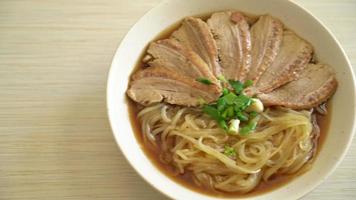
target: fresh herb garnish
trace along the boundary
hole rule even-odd
[[[227,81],[223,75],[219,75],[218,77],[217,75],[218,80],[222,81],[223,82],[227,83]]]
[[[196,81],[197,81],[204,84],[209,85],[213,84],[212,83],[209,79],[205,78],[197,78]]]
[[[236,156],[236,152],[234,148],[228,145],[225,145],[224,148],[224,154],[227,156],[232,157]]]
[[[250,117],[253,118],[257,116],[259,114],[257,112],[253,111],[249,113]]]
[[[241,81],[229,80],[229,82],[231,86],[235,91],[236,94],[240,94],[244,88],[243,83],[239,82]]]
[[[245,88],[249,87],[253,85],[253,81],[251,80],[246,80],[243,86]]]
[[[229,105],[233,105],[235,101],[237,101],[238,96],[235,94],[230,92],[230,93],[227,94],[220,98],[224,99],[225,102]]]
[[[234,117],[235,112],[234,114],[234,108],[231,106],[230,106],[225,110],[227,113],[227,117],[230,118]]]
[[[219,125],[219,126],[225,130],[229,129],[228,128],[226,121],[224,119],[221,114],[216,107],[216,104],[215,106],[211,105],[205,105],[203,108],[203,112],[207,114],[215,120]]]
[[[237,118],[241,121],[248,121],[249,117],[248,119],[248,115],[242,112],[237,112],[236,114]]]
[[[220,112],[224,110],[226,108],[227,104],[224,98],[219,98],[217,102],[217,108],[219,112],[220,110]]]
[[[207,114],[214,119],[214,120],[219,121],[224,118],[221,117],[221,115],[218,110],[218,109],[211,105],[205,105],[203,109],[203,112]]]
[[[230,91],[226,88],[223,88],[223,95],[227,95],[229,92]]]
[[[239,128],[240,120],[236,119],[231,119],[233,120],[230,120],[229,124],[229,128],[227,132],[229,134],[234,135],[238,134],[239,130]]]
[[[217,101],[216,103],[204,106],[202,111],[215,120],[220,127],[227,131],[227,133],[233,132],[235,134],[240,133],[241,135],[245,135],[256,129],[257,121],[253,119],[259,114],[249,108],[253,101],[252,98],[242,94],[243,89],[254,84],[249,80],[242,84],[240,81],[229,80],[230,85],[233,89],[233,91],[229,91],[229,89],[223,87],[223,93]],[[240,120],[243,126],[239,129]],[[229,121],[230,128],[227,126]]]
[[[228,127],[226,121],[222,120],[218,121],[219,126],[225,130],[228,130]]]
[[[246,109],[247,107],[251,105],[252,101],[250,97],[243,95],[239,95],[238,98],[235,99],[235,107],[236,111],[242,111]]]
[[[251,132],[255,130],[257,125],[257,122],[256,121],[252,121],[250,122],[245,126],[240,129],[239,133],[242,135],[246,135]]]

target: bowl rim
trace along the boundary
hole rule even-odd
[[[147,11],[133,24],[119,43],[114,55],[112,61],[108,75],[107,81],[106,98],[106,105],[107,113],[111,130],[113,134],[117,145],[124,156],[125,159],[141,178],[147,182],[150,186],[160,193],[167,197],[174,199],[174,195],[155,186],[155,184],[151,182],[151,180],[145,177],[142,171],[139,170],[129,157],[129,156],[125,154],[119,142],[119,137],[118,130],[114,130],[113,121],[110,110],[110,88],[113,87],[111,83],[114,78],[113,69],[123,43],[127,40],[128,37],[131,33],[138,25],[141,20],[149,15],[154,12],[158,9],[163,5],[169,2],[175,0],[164,0],[159,3],[155,5]],[[353,95],[355,100],[356,94],[356,82],[355,73],[353,69],[349,59],[345,51],[339,41],[326,25],[307,9],[302,6],[296,2],[289,0],[285,1],[297,7],[310,16],[324,29],[336,44],[346,62],[349,69],[351,73],[351,79],[354,92]],[[324,177],[319,179],[313,183],[309,189],[303,190],[297,198],[300,198],[306,195],[312,191],[328,178],[336,169],[344,159],[352,143],[352,141],[356,131],[356,124],[355,119],[351,129],[349,132],[347,144],[340,156],[332,166],[332,168],[326,173]],[[356,107],[353,107],[353,113],[354,117],[356,113]],[[183,185],[176,183],[181,187],[185,188]],[[207,196],[210,197],[218,199],[218,197]],[[194,191],[192,192],[196,193],[201,193]],[[202,195],[206,196],[207,195],[202,193]],[[160,171],[159,169],[156,170]]]

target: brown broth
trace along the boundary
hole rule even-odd
[[[173,167],[169,165],[165,164],[161,162],[159,156],[160,150],[147,143],[148,144],[144,143],[142,134],[140,129],[140,125],[139,121],[137,117],[139,110],[136,103],[127,97],[128,105],[128,110],[133,130],[142,150],[144,151],[146,155],[156,167],[168,177],[178,183],[194,191],[211,196],[228,198],[231,197],[250,197],[255,196],[272,191],[286,184],[304,173],[309,170],[312,165],[321,149],[326,137],[328,131],[331,113],[329,112],[324,116],[317,114],[317,122],[319,126],[320,130],[320,136],[318,140],[318,144],[314,158],[301,169],[297,173],[290,175],[280,175],[273,177],[267,182],[261,181],[255,189],[249,193],[243,194],[236,192],[232,193],[213,191],[207,189],[196,185],[192,179],[190,173],[180,174],[176,175]],[[328,103],[329,107],[328,109],[330,112],[331,108],[330,109],[331,102]]]
[[[128,111],[133,131],[138,142],[141,148],[145,153],[146,155],[157,168],[168,177],[178,183],[194,191],[211,196],[223,198],[242,197],[250,197],[255,196],[272,191],[286,184],[304,173],[313,166],[312,164],[320,151],[325,140],[328,130],[331,117],[331,102],[328,102],[328,114],[324,116],[317,114],[317,120],[320,130],[320,135],[317,144],[316,152],[312,160],[296,173],[291,175],[278,175],[273,177],[267,182],[261,181],[256,188],[255,188],[250,192],[245,194],[237,193],[239,192],[232,193],[213,191],[207,189],[196,185],[192,179],[189,172],[177,175],[172,166],[162,163],[159,158],[160,150],[149,144],[144,143],[139,121],[137,116],[139,109],[136,103],[127,97]],[[163,31],[152,41],[167,38],[178,28],[182,21],[178,21]],[[132,73],[136,72],[138,70],[145,68],[146,66],[142,61],[147,49],[144,49],[140,58]],[[248,20],[250,24],[256,21],[256,15],[247,14]],[[194,16],[206,20],[212,14],[210,13]]]

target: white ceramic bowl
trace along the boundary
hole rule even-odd
[[[282,20],[284,24],[311,43],[319,60],[330,65],[335,69],[339,85],[338,89],[333,98],[332,117],[328,134],[324,144],[311,170],[285,185],[273,191],[252,198],[257,199],[296,199],[306,194],[323,181],[336,167],[341,161],[350,145],[355,128],[355,82],[351,66],[342,48],[335,38],[320,21],[307,11],[294,3],[286,0],[270,0],[266,1],[254,0],[169,0],[161,3],[146,14],[135,24],[122,41],[113,60],[109,76],[107,92],[107,103],[110,122],[117,143],[131,165],[146,181],[161,192],[174,199],[215,199],[215,198],[192,191],[171,180],[158,170],[145,155],[135,138],[129,119],[125,97],[129,76],[141,54],[149,42],[163,30],[186,16],[208,13],[214,11],[233,9],[258,15],[268,13]]]

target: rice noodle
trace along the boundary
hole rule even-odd
[[[167,162],[176,168],[178,173],[192,172],[196,184],[218,191],[247,193],[253,189],[262,181],[268,181],[273,175],[288,174],[294,173],[301,169],[310,159],[313,155],[313,150],[315,145],[311,111],[296,111],[284,108],[268,109],[263,112],[257,126],[256,131],[245,136],[237,135],[229,135],[217,126],[216,122],[204,114],[198,109],[178,107],[161,103],[146,107],[137,114],[140,120],[145,141],[154,145],[161,150],[161,157]],[[227,144],[236,150],[236,156],[228,156],[224,154],[224,148]]]

